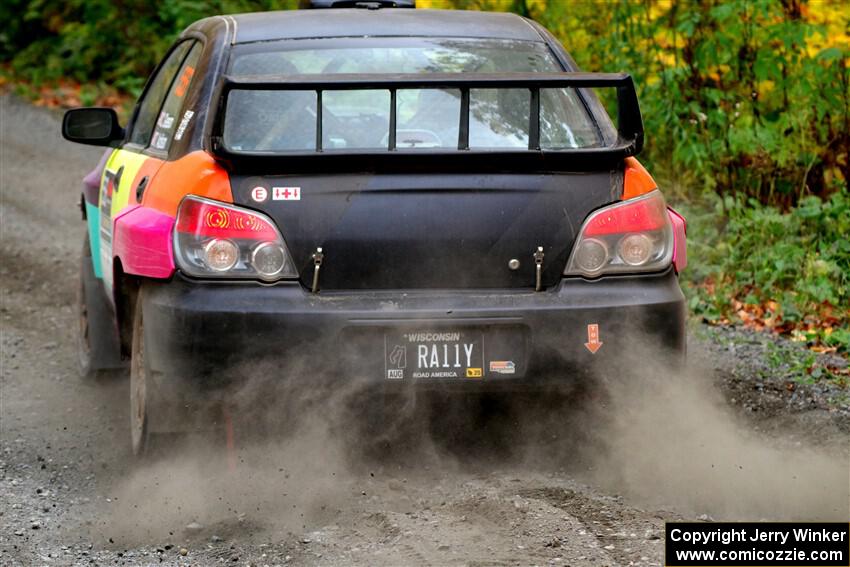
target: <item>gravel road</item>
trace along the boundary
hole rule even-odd
[[[349,564],[516,565],[660,565],[664,521],[682,519],[848,519],[850,515],[850,413],[847,392],[836,385],[806,385],[790,379],[786,366],[768,362],[797,345],[741,330],[693,327],[689,369],[674,377],[649,367],[625,371],[604,400],[584,400],[589,410],[567,405],[559,411],[499,418],[462,439],[421,434],[403,442],[398,450],[365,454],[353,449],[331,415],[318,412],[285,438],[240,444],[236,466],[229,467],[220,443],[191,443],[159,460],[138,463],[129,453],[128,381],[120,375],[95,381],[80,378],[76,371],[74,301],[83,225],[78,207],[80,181],[102,152],[60,140],[58,115],[5,95],[0,98],[0,151],[2,335],[0,397],[0,565],[330,565]],[[505,434],[494,439],[490,428]]]

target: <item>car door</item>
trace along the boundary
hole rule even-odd
[[[166,157],[173,133],[177,126],[175,118],[194,73],[202,48],[198,41],[186,40],[175,45],[153,75],[135,109],[125,141],[118,149],[114,150],[107,161],[101,180],[98,208],[98,250],[92,250],[92,255],[100,259],[104,283],[110,298],[113,284],[113,255],[112,244],[114,220],[128,205],[135,204],[135,196],[140,172],[144,171],[145,181],[153,176]]]

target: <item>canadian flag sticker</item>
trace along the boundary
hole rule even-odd
[[[300,187],[272,187],[272,198],[277,201],[280,200],[300,200],[301,196]]]

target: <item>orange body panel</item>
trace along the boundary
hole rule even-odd
[[[652,177],[639,161],[633,157],[629,157],[625,159],[625,170],[624,189],[622,197],[623,200],[634,198],[647,193],[657,188],[657,184]]]
[[[150,189],[146,191],[142,201],[144,205],[158,210],[175,217],[180,202],[187,193],[229,203],[233,202],[232,193],[228,174],[208,153],[199,150],[188,154],[177,160],[163,163],[152,182]]]

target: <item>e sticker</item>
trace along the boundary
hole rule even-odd
[[[252,199],[256,202],[263,202],[267,200],[268,196],[268,190],[264,187],[258,186],[251,190],[251,195]]]

